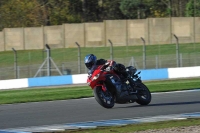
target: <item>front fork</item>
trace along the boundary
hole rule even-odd
[[[103,84],[98,84],[94,87],[100,86],[105,93],[107,90],[106,86]],[[93,87],[93,89],[94,89],[94,88]]]

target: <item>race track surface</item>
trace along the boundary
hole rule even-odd
[[[126,104],[117,104],[111,109],[106,109],[102,107],[96,102],[94,98],[83,99],[69,100],[56,101],[44,102],[31,103],[13,104],[0,105],[0,129],[14,128],[23,127],[37,126],[59,124],[64,124],[68,123],[81,122],[102,120],[117,119],[130,118],[145,117],[149,116],[166,115],[172,114],[187,113],[200,112],[200,90],[196,90],[194,91],[175,92],[165,93],[156,93],[152,94],[152,102],[147,106],[141,106],[136,103]]]

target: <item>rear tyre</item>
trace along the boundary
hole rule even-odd
[[[148,105],[151,101],[151,94],[148,88],[142,83],[138,86],[138,94],[137,95],[138,99],[136,101],[138,104],[143,105]]]
[[[98,86],[93,89],[94,95],[95,98],[98,103],[105,108],[112,108],[114,106],[115,102],[114,103],[114,98],[111,93],[107,90],[104,92],[100,86]]]

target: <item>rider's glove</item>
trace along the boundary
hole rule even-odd
[[[111,64],[108,62],[107,62],[103,65],[108,66]]]
[[[111,66],[109,66],[104,70],[109,71],[111,70]]]

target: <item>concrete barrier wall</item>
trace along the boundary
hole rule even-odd
[[[4,32],[0,32],[0,51],[4,51],[4,34],[3,36]]]
[[[43,38],[44,40],[43,28],[39,27],[33,27],[31,28],[24,28],[24,32],[25,44],[25,50],[38,49],[43,49],[44,47],[44,42]]]
[[[70,75],[66,76],[56,76],[44,77],[32,78],[28,78],[28,81],[29,87],[46,86],[55,86],[60,85],[73,84],[72,80],[72,76]]]
[[[52,48],[61,48],[65,47],[64,44],[64,27],[63,25],[60,25],[56,26],[45,26],[44,29],[44,43],[49,45],[51,49]]]
[[[194,31],[194,42],[200,42],[200,23],[199,25],[200,21],[200,18],[199,17],[197,18],[193,18],[194,20],[194,25],[193,25],[195,30]]]
[[[45,44],[49,44],[51,48],[66,48],[77,47],[75,41],[79,43],[81,47],[91,47],[110,46],[108,39],[112,41],[114,46],[140,45],[144,45],[141,39],[142,36],[144,38],[147,44],[166,44],[177,43],[173,35],[175,34],[179,39],[179,43],[193,43],[200,42],[200,17],[173,17],[171,18],[152,18],[132,20],[106,20],[102,22],[85,23],[73,24],[67,24],[52,26],[48,26],[20,28],[5,28],[0,34],[0,51],[10,51],[13,47],[17,50],[42,49],[44,48]]]
[[[115,47],[116,46],[126,46],[127,44],[127,21],[125,20],[107,20],[103,23],[105,23],[105,31],[106,29],[105,34],[106,34],[105,36],[106,46],[110,46],[110,42],[109,44],[108,39],[111,40]]]
[[[27,77],[26,79],[16,79],[4,80],[0,80],[0,89],[5,89],[20,88],[25,88],[29,87],[28,81]]]
[[[86,83],[87,79],[87,74],[80,74],[76,75],[72,75],[60,76],[42,77],[23,79],[19,79],[1,80],[0,83],[0,89],[6,89],[21,88],[45,86],[55,86],[62,85],[77,84],[81,84]],[[200,67],[198,66],[196,67],[188,67],[176,68],[156,69],[142,70],[137,70],[142,72],[141,73],[140,75],[142,80],[146,81],[151,80],[158,80],[169,79],[182,78],[199,77],[200,75]]]
[[[171,19],[169,18],[149,18],[148,21],[150,22],[148,22],[150,26],[149,27],[149,35],[148,33],[149,37],[148,44],[170,44],[171,42]]]
[[[155,80],[168,79],[168,69],[151,69],[147,70],[141,70],[141,74],[140,75],[142,80]]]
[[[143,45],[143,43],[141,39],[141,37],[145,39],[146,40],[148,40],[148,21],[145,20],[147,19],[141,19],[139,20],[127,20],[127,45],[133,46],[134,45]]]
[[[171,79],[176,78],[180,78],[195,77],[199,77],[200,75],[200,67],[198,66],[194,67],[189,67],[175,68],[168,68],[168,78]]]
[[[65,33],[64,38],[65,38],[64,42],[65,40],[65,46],[66,48],[77,47],[75,43],[76,42],[78,42],[79,43],[81,47],[85,47],[85,33],[84,26],[85,28],[84,24],[65,24],[64,27],[65,27],[64,31]]]
[[[104,24],[102,23],[85,23],[85,44],[87,44],[86,47],[94,47],[105,46],[105,37]]]
[[[15,48],[15,50],[23,50],[25,49],[24,44],[24,28],[5,28],[4,31],[5,50],[8,51],[12,50],[12,48]]]
[[[179,39],[179,43],[189,43],[194,41],[194,24],[193,20],[194,21],[192,17],[180,17],[176,18],[172,18],[172,34],[175,34]],[[172,43],[175,43],[176,41],[174,37],[172,39]],[[195,26],[199,24],[197,23],[196,23]]]

